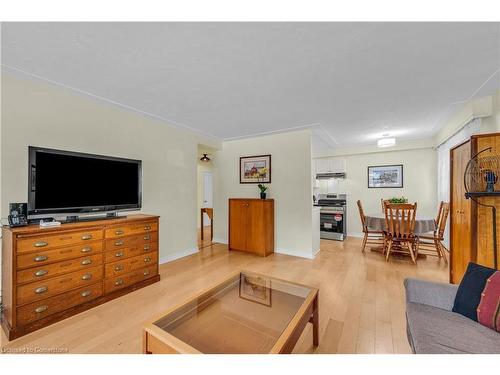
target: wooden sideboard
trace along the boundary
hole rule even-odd
[[[262,256],[266,256],[274,252],[274,199],[257,199],[233,198],[229,200],[229,249],[243,251],[256,254]]]
[[[155,282],[160,280],[158,269],[159,237],[159,217],[147,215],[131,215],[127,217],[104,220],[85,221],[66,224],[52,228],[41,228],[37,225],[16,228],[2,227],[2,235],[2,288],[3,304],[2,325],[9,340],[13,339]]]

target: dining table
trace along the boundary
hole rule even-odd
[[[433,217],[422,216],[417,214],[415,220],[415,224],[414,233],[417,235],[432,232],[436,229],[436,225],[435,220]],[[386,231],[386,219],[384,213],[375,213],[371,214],[365,215],[365,224],[369,229],[373,230]]]
[[[432,232],[436,230],[436,226],[435,219],[432,217],[417,215],[415,219],[415,223],[414,234],[418,236],[427,233]],[[386,219],[384,213],[374,213],[365,215],[365,225],[371,230],[386,231]],[[380,246],[370,248],[371,251],[384,253],[385,248]],[[427,257],[423,254],[418,254],[419,259]]]

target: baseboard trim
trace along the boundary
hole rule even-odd
[[[312,252],[303,251],[293,252],[283,249],[275,249],[275,253],[286,255],[299,257],[309,259],[314,259],[317,253],[313,255]]]
[[[346,235],[349,237],[363,238],[364,236],[364,234],[363,233],[351,232]]]
[[[227,244],[226,245],[228,244],[228,241],[224,239],[215,237],[213,237],[212,240],[213,243]]]
[[[167,263],[196,253],[199,251],[198,248],[191,248],[193,249],[189,249],[182,251],[177,252],[160,258],[159,260],[159,264],[162,264]]]

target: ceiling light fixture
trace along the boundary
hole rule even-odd
[[[394,138],[382,138],[377,141],[377,147],[379,147],[381,148],[394,146],[396,143],[396,139]]]
[[[207,155],[208,154],[203,154],[203,155],[200,159],[200,161],[207,162],[211,160]]]

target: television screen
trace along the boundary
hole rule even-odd
[[[63,212],[89,212],[139,208],[141,204],[141,161],[126,159],[30,147],[29,154],[30,161],[28,210],[31,215],[35,214]]]

